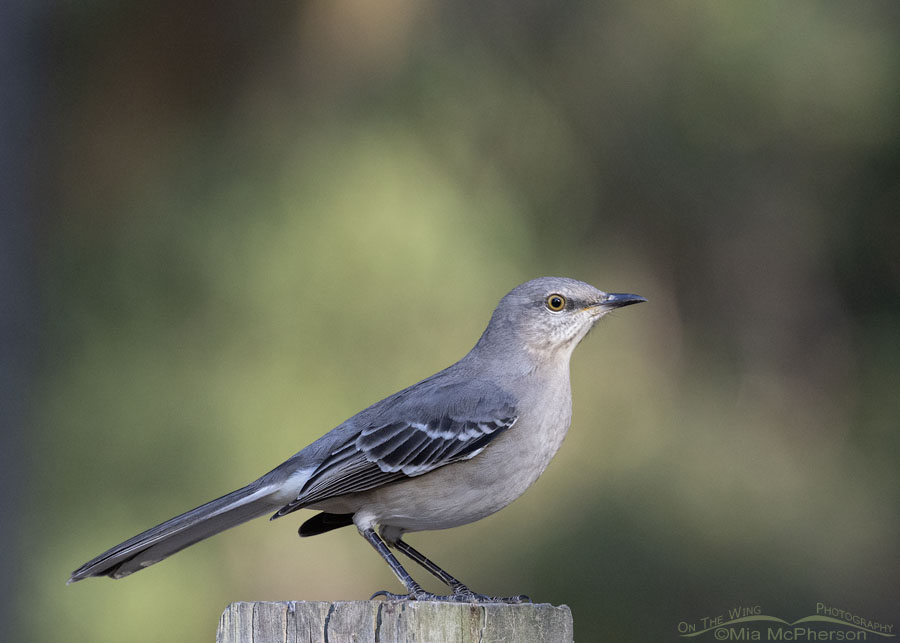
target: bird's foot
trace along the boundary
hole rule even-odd
[[[411,592],[407,594],[397,594],[386,590],[382,590],[373,594],[370,598],[371,601],[380,596],[389,601],[433,601],[450,602],[461,601],[453,595],[448,596],[435,594],[422,590]]]
[[[464,603],[499,603],[512,604],[531,603],[530,597],[523,595],[504,597],[493,597],[473,592],[466,587],[455,589],[451,595],[437,595],[421,589],[407,594],[397,594],[384,590],[377,592],[371,596],[370,601],[380,596],[390,601],[406,601],[410,600],[421,601],[453,602]]]
[[[503,597],[489,596],[473,592],[463,585],[461,588],[455,588],[453,594],[454,598],[457,602],[476,603],[492,603],[515,604],[530,603],[531,599],[526,595],[522,595]]]

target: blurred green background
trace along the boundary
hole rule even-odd
[[[576,352],[573,363],[574,425],[559,455],[534,489],[506,510],[477,524],[408,539],[477,590],[572,606],[578,641],[676,640],[676,625],[747,604],[789,621],[810,615],[820,601],[900,628],[900,4],[890,2],[417,2],[409,0],[278,3],[198,2],[21,4],[25,38],[7,43],[29,67],[15,166],[23,205],[6,233],[24,244],[15,275],[4,291],[21,359],[10,361],[21,423],[10,424],[5,490],[6,623],[21,641],[212,641],[220,612],[230,601],[364,599],[377,589],[400,589],[388,568],[352,528],[300,542],[295,529],[308,514],[248,523],[128,579],[63,585],[70,571],[95,554],[148,527],[248,482],[365,406],[453,362],[473,346],[499,297],[521,281],[545,274],[576,277],[604,289],[640,293],[651,302],[613,315]]]

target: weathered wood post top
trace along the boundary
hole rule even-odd
[[[217,643],[495,643],[502,642],[529,643],[573,643],[573,621],[569,607],[546,604],[480,604],[404,601],[368,601],[322,602],[289,601],[285,602],[236,602],[228,606],[221,617],[216,638]]]

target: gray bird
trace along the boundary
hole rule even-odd
[[[526,596],[490,597],[475,593],[402,540],[406,532],[451,528],[479,520],[507,506],[537,480],[559,448],[569,428],[571,416],[569,364],[572,351],[600,318],[616,308],[647,301],[638,295],[606,293],[573,279],[544,277],[517,286],[500,301],[479,341],[465,357],[446,369],[359,412],[251,484],[162,523],[102,553],[73,572],[68,583],[96,576],[125,577],[219,532],[274,510],[273,520],[302,508],[320,511],[298,529],[302,538],[353,524],[385,560],[405,586],[408,594],[375,593],[391,599],[522,602]],[[439,596],[425,591],[400,564],[389,548],[400,551],[450,587],[450,596]]]

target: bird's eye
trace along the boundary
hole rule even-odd
[[[557,312],[562,311],[565,307],[566,301],[565,297],[559,294],[551,294],[546,301],[546,306],[550,311]]]

